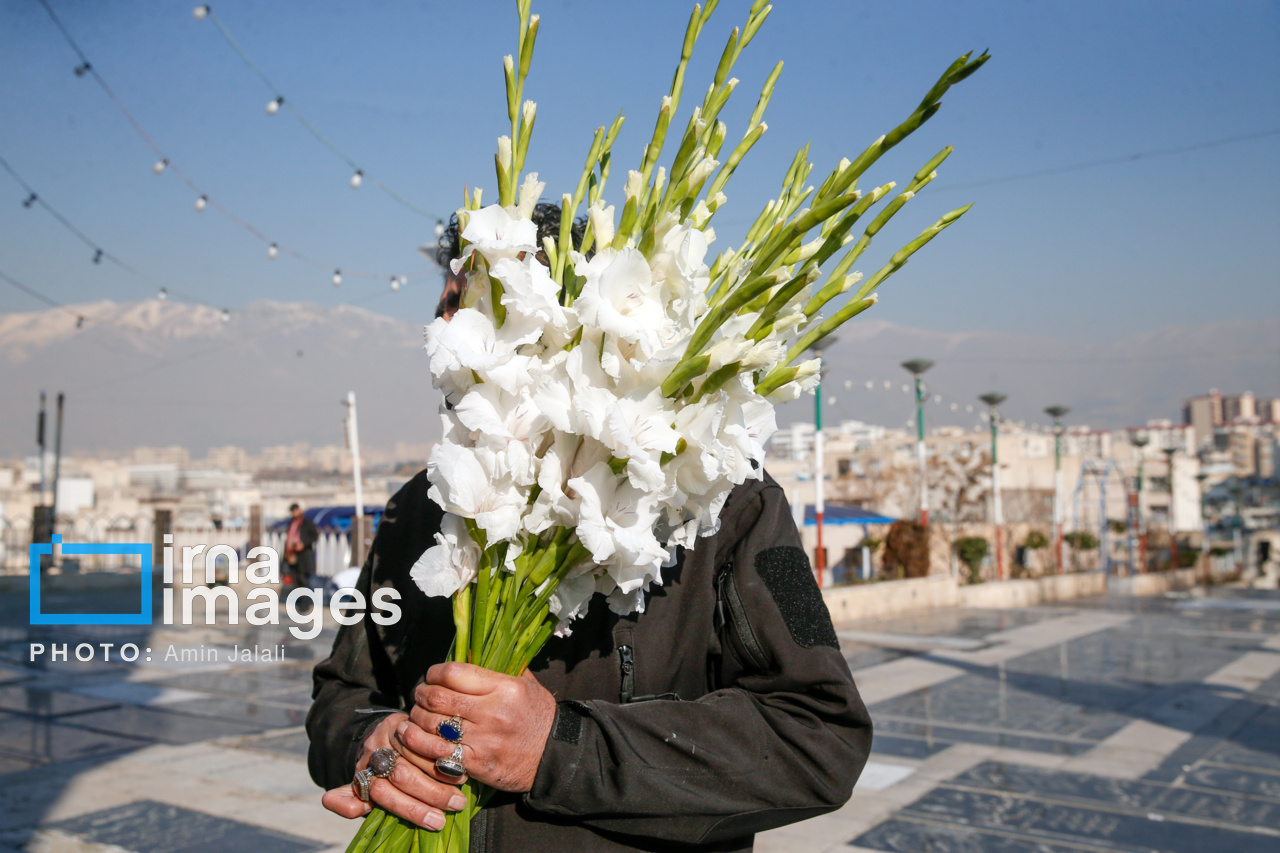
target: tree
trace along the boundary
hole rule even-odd
[[[898,520],[891,525],[885,541],[882,561],[886,569],[899,570],[902,576],[909,578],[926,576],[929,572],[929,546],[927,529],[914,520]]]
[[[981,582],[981,567],[989,552],[990,548],[988,540],[980,536],[967,536],[957,540],[954,546],[957,557],[967,568],[969,573],[968,582],[972,584]]]

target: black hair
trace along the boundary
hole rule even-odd
[[[439,239],[434,259],[448,277],[449,273],[449,262],[461,256],[460,233],[457,216],[453,214]],[[537,244],[541,250],[543,238],[550,237],[553,241],[558,239],[561,221],[561,209],[558,205],[544,202],[536,205],[531,218],[537,227]],[[571,241],[575,248],[581,246],[585,233],[587,220],[584,216],[576,219],[571,229]]]

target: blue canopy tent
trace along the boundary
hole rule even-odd
[[[346,533],[350,531],[355,511],[355,505],[346,506],[314,507],[303,510],[304,516],[311,520],[320,531],[333,531]],[[364,515],[372,518],[375,532],[383,514],[385,507],[377,505],[364,505]],[[288,529],[291,518],[286,517],[269,525],[269,530],[282,532]]]
[[[873,511],[850,505],[826,503],[824,507],[824,527],[830,525],[863,525],[863,540],[871,536],[867,525],[880,524],[890,524],[898,520]],[[864,580],[869,578],[870,570],[869,563],[865,562],[868,558],[864,555],[864,562],[862,566],[848,566],[843,557],[830,567],[837,583],[848,582],[851,572],[856,572]],[[816,527],[816,517],[815,504],[805,505],[804,520],[804,527]]]
[[[885,516],[873,511],[849,505],[827,503],[824,507],[824,525],[865,524],[890,524],[898,519]],[[804,526],[816,526],[816,516],[815,505],[809,504],[805,506]]]

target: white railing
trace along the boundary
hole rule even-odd
[[[351,553],[348,534],[335,531],[321,532],[313,547],[316,559],[316,574],[320,577],[331,577],[347,569],[350,565]],[[268,531],[263,538],[263,544],[275,549],[283,561],[284,546],[287,533],[278,531]]]

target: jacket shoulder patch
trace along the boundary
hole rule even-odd
[[[822,595],[813,578],[806,554],[799,547],[781,546],[763,550],[756,555],[755,562],[756,569],[779,609],[790,634],[794,641],[804,649],[820,645],[838,649],[839,643]]]

